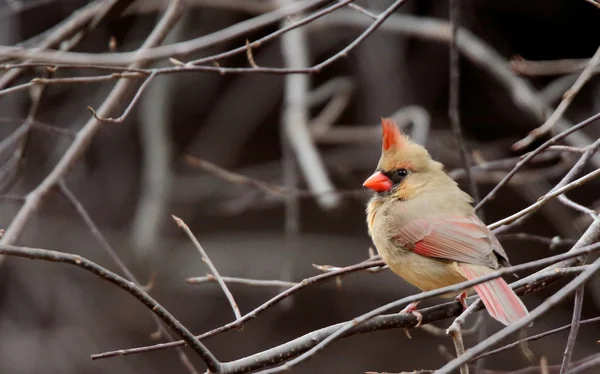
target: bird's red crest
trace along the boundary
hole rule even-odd
[[[383,140],[383,149],[387,150],[394,146],[400,148],[406,143],[406,139],[393,120],[388,118],[382,118]]]

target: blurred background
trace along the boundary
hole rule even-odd
[[[448,118],[449,66],[448,1],[410,0],[355,50],[314,75],[188,73],[157,76],[123,123],[105,123],[64,180],[116,252],[143,284],[155,276],[151,294],[194,333],[202,333],[234,320],[230,307],[217,284],[188,285],[184,279],[209,272],[193,245],[171,218],[172,213],[185,220],[223,276],[298,281],[320,273],[311,264],[350,265],[366,259],[371,242],[367,234],[364,209],[369,193],[361,189],[362,181],[374,171],[380,152],[380,117],[392,116],[451,171],[462,167]],[[584,0],[461,0],[461,25],[470,32],[461,45],[460,111],[464,135],[476,163],[520,156],[545,139],[518,153],[510,145],[543,123],[547,110],[555,107],[582,70],[545,74],[524,74],[510,61],[589,59],[600,46],[600,10]],[[157,329],[148,310],[121,290],[81,270],[60,264],[5,258],[0,269],[0,373],[187,373],[173,349],[91,362],[89,354],[156,343],[151,334]],[[36,92],[26,90],[0,96],[0,135],[2,142],[0,186],[4,195],[24,196],[46,178],[91,115],[85,106],[99,107],[115,82],[46,86],[31,131],[18,142],[3,144],[27,119]],[[362,273],[306,289],[247,324],[243,331],[233,331],[208,339],[205,343],[221,361],[233,360],[281,344],[316,329],[349,319],[417,291],[389,271],[376,274]],[[411,341],[400,328],[343,339],[293,371],[299,373],[330,373],[395,372],[437,368],[447,361],[439,346],[453,352],[452,340],[413,329]],[[296,32],[252,49],[257,66],[285,66],[293,55],[305,67],[323,61],[351,43],[373,20],[346,6]],[[62,194],[52,192],[27,225],[17,244],[80,254],[116,272],[121,272]],[[261,0],[186,0],[182,16],[163,44],[169,44],[201,37],[280,7],[285,2]],[[137,0],[120,16],[102,21],[76,45],[72,51],[96,53],[135,51],[162,15],[169,1]],[[45,32],[91,2],[80,0],[0,0],[0,45],[18,45]],[[531,204],[553,187],[577,161],[573,155],[554,152],[519,175],[484,207],[485,222],[492,223]],[[332,188],[358,191],[344,195],[268,194],[247,184],[233,184],[184,161],[187,154],[251,178],[296,189],[308,189],[307,176],[323,169]],[[592,219],[553,201],[514,231],[567,239],[578,239]],[[290,116],[290,99],[298,89],[307,102],[310,136],[323,165],[298,164],[292,147],[280,136]],[[559,245],[500,237],[513,265],[569,250],[569,240]],[[600,80],[592,76],[567,111],[561,126],[569,126],[600,111]],[[276,31],[282,25],[275,23],[181,58],[186,61],[224,52]],[[542,355],[552,364],[561,364],[567,331],[530,343],[537,364]],[[281,289],[229,286],[244,314],[277,294]],[[511,371],[531,365],[515,349],[486,359],[482,367],[498,371]],[[571,322],[572,297],[534,325],[532,335]],[[591,325],[580,330],[573,360],[597,353],[598,327]],[[600,306],[600,282],[595,278],[587,287],[582,318],[597,317]],[[598,181],[577,189],[568,196],[591,209],[599,208]],[[482,194],[487,193],[509,169],[474,173]],[[1,200],[0,227],[7,228],[22,203],[18,199]],[[582,147],[599,138],[599,125],[593,125],[563,144]],[[523,299],[531,309],[566,282],[562,281]],[[388,0],[355,1],[378,15],[393,2]],[[246,54],[218,61],[224,67],[249,67]],[[29,69],[13,85],[45,75],[44,69]],[[90,71],[58,70],[55,77],[88,76]],[[484,321],[489,335],[501,327],[486,315]],[[186,349],[200,373],[204,365]],[[463,172],[452,173],[466,190]],[[172,66],[164,58],[151,66]],[[478,337],[468,336],[467,347]],[[600,166],[595,159],[587,169]],[[112,115],[118,118],[125,104]],[[438,323],[445,329],[452,321]]]

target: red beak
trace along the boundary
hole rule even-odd
[[[362,185],[377,192],[388,191],[392,188],[393,183],[389,178],[379,171],[376,171],[373,175],[368,178]]]

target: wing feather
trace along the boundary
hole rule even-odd
[[[500,244],[486,226],[476,217],[446,216],[432,219],[416,219],[398,227],[394,238],[401,246],[418,254],[428,257],[433,257],[452,261],[456,261],[485,266],[494,269],[498,268],[498,260],[494,252],[506,256]]]

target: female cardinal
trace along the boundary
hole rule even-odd
[[[388,264],[392,271],[423,291],[436,289],[479,277],[505,266],[510,266],[507,255],[494,235],[477,216],[471,204],[472,200],[444,171],[441,163],[433,160],[425,148],[413,142],[401,132],[391,119],[382,119],[383,135],[382,154],[375,173],[362,184],[376,192],[368,204],[367,219],[369,234],[383,260]],[[492,317],[506,325],[519,319],[528,313],[523,303],[502,278],[497,278],[473,287]],[[402,311],[414,313],[421,324],[421,316],[416,310],[417,303],[412,303]],[[465,308],[467,292],[460,292],[457,298]],[[454,297],[453,293],[444,297]]]

